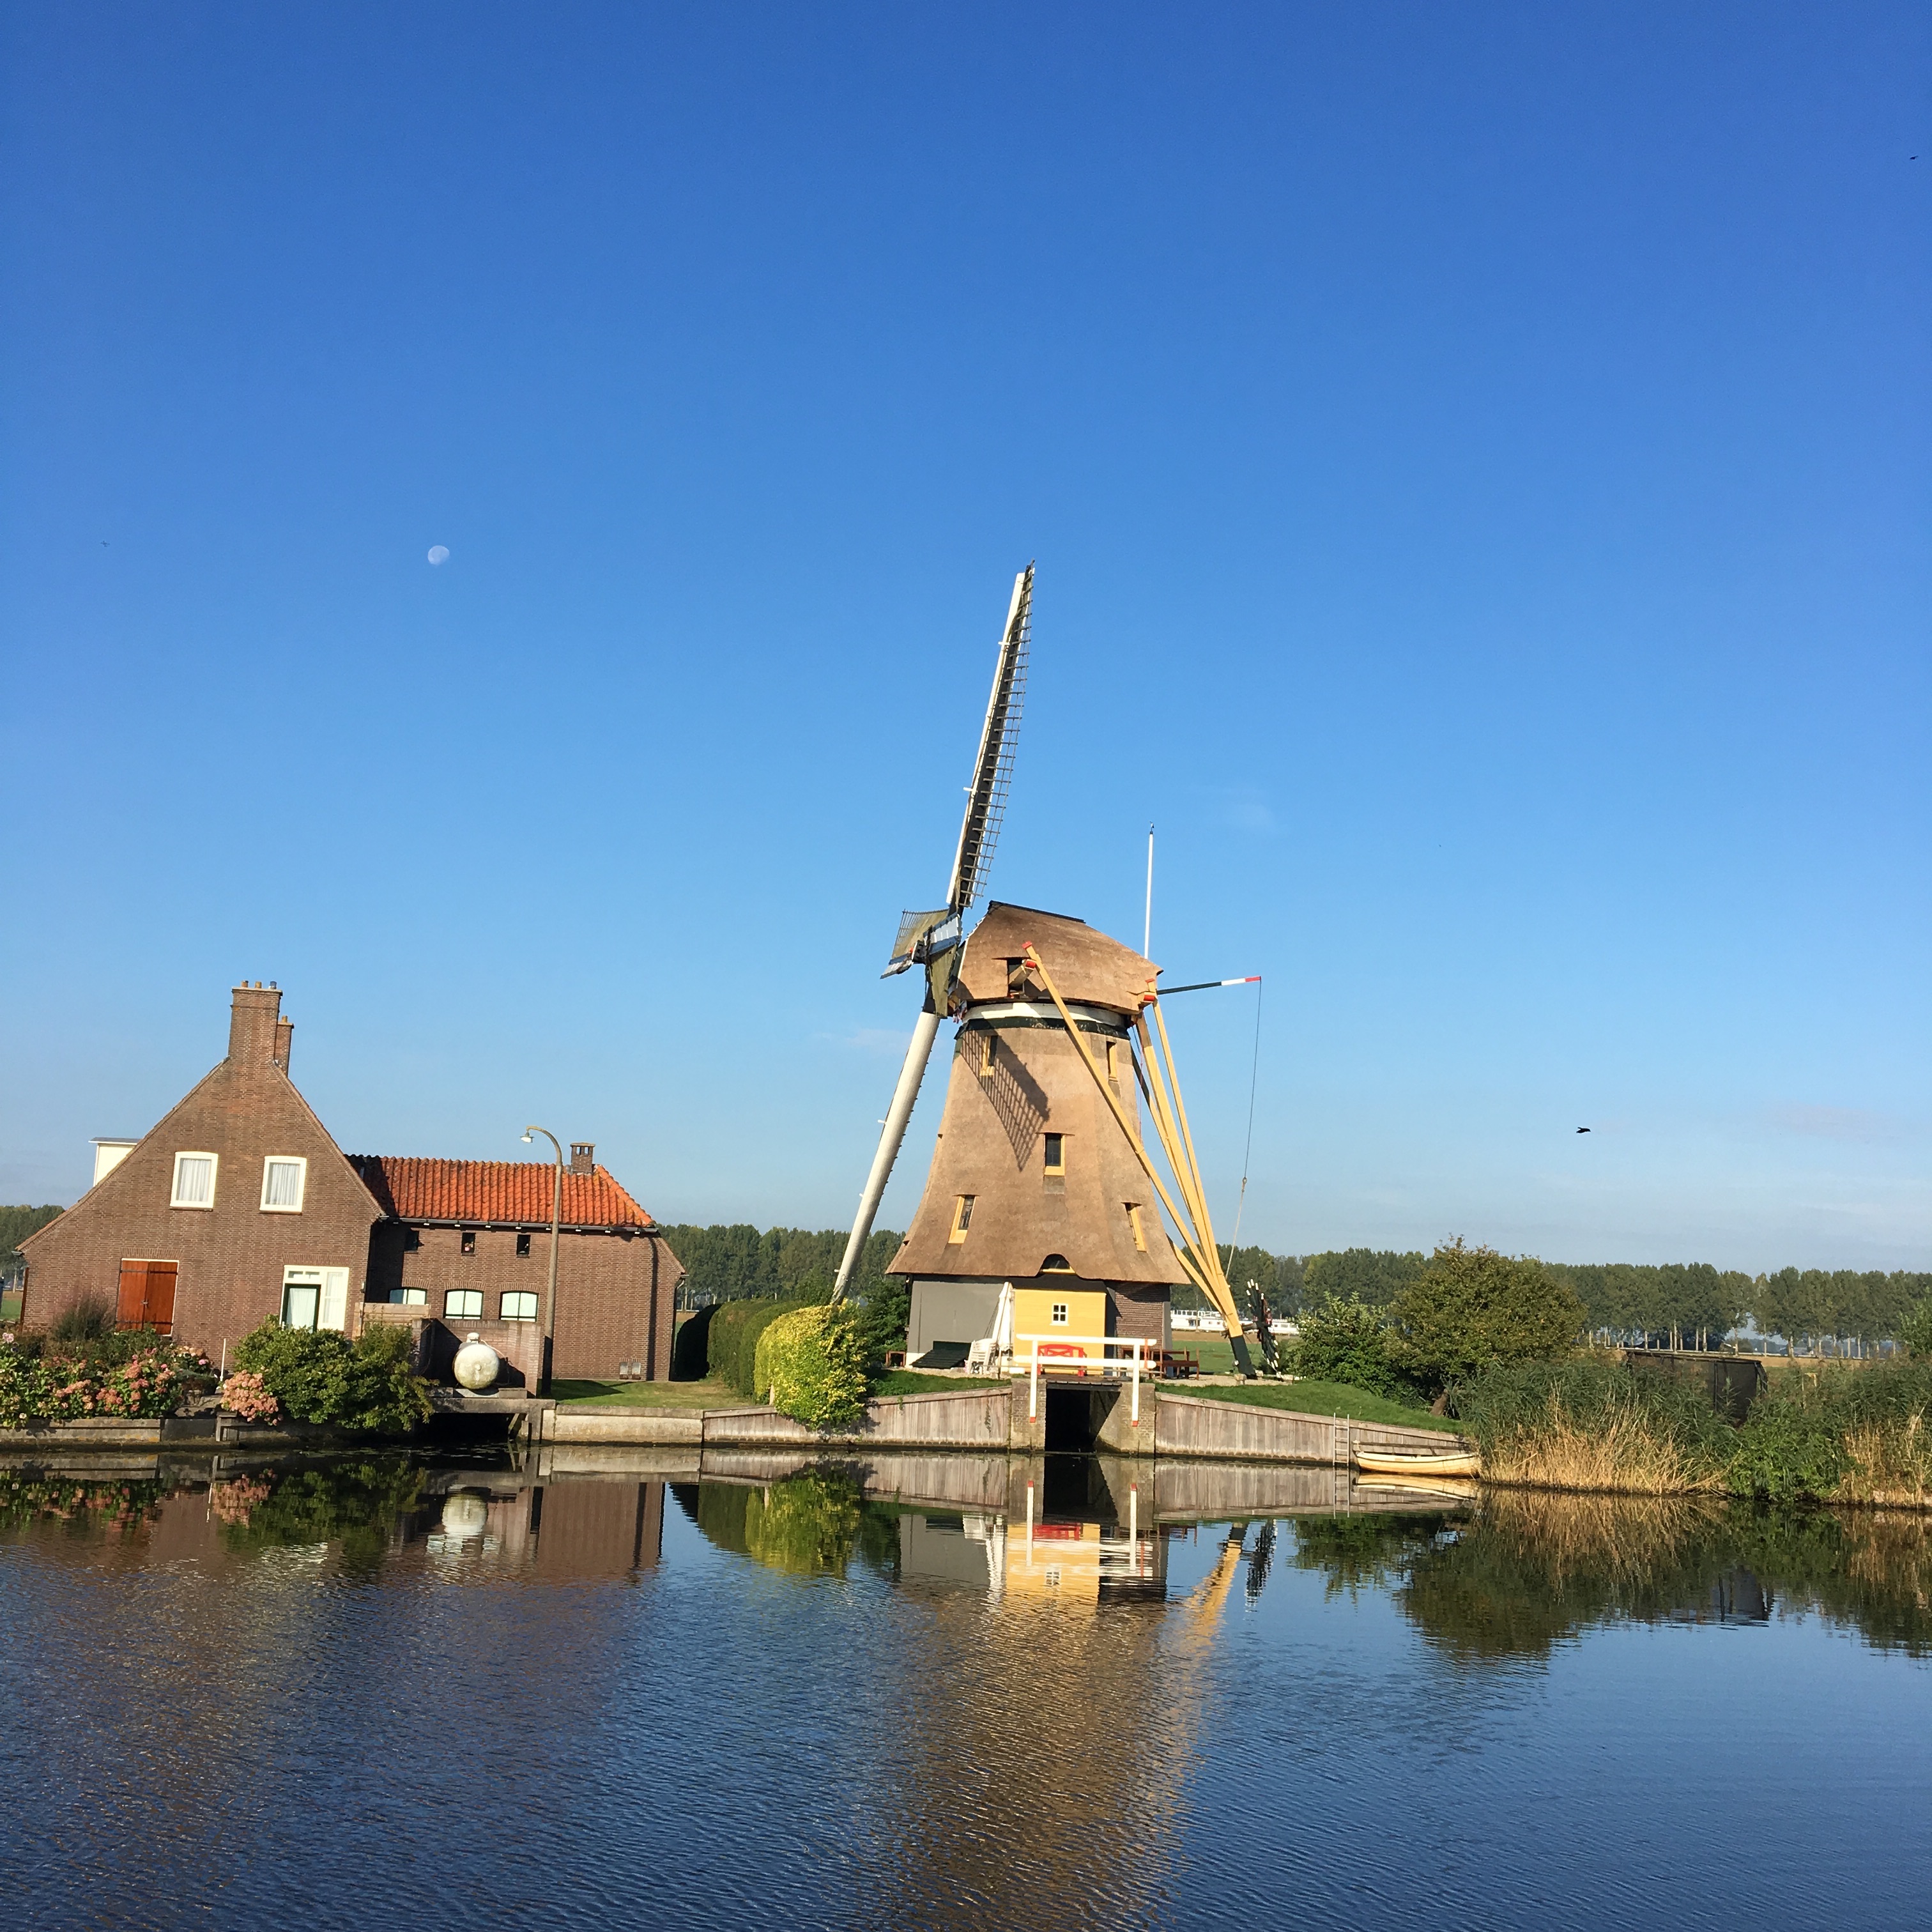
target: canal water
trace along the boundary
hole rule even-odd
[[[1920,1519],[1357,1488],[1330,1471],[1288,1494],[1264,1474],[1070,1459],[903,1458],[891,1466],[736,1462],[661,1473],[616,1457],[598,1468],[378,1459],[298,1466],[0,1468],[4,1922],[16,1927],[887,1927],[1908,1928],[1932,1919],[1932,1527]]]

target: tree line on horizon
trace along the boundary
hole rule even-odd
[[[1749,1322],[1763,1334],[1810,1343],[1828,1336],[1868,1344],[1898,1337],[1915,1306],[1932,1294],[1932,1272],[1802,1269],[1793,1267],[1756,1275],[1700,1262],[1662,1264],[1544,1263],[1545,1272],[1573,1288],[1585,1306],[1592,1330],[1714,1341]],[[1250,1280],[1258,1282],[1273,1311],[1291,1315],[1346,1299],[1382,1308],[1423,1273],[1430,1258],[1420,1253],[1356,1248],[1298,1257],[1246,1247],[1237,1251],[1227,1272],[1238,1289]],[[1175,1306],[1204,1306],[1204,1298],[1192,1289],[1175,1292]]]

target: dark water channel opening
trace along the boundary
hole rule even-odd
[[[1119,1388],[1049,1385],[1042,1391],[1046,1404],[1046,1450],[1050,1454],[1084,1454],[1094,1450],[1101,1430],[1121,1393]]]

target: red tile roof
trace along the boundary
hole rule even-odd
[[[554,1164],[350,1155],[349,1160],[384,1211],[396,1220],[466,1222],[482,1226],[548,1226],[551,1216]],[[588,1175],[564,1171],[560,1220],[566,1227],[650,1228],[656,1223],[605,1168],[597,1165]]]

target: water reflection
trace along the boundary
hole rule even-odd
[[[142,1463],[0,1471],[0,1611],[12,1628],[66,1636],[14,1647],[0,1766],[18,1798],[14,1869],[29,1873],[25,1923],[65,1924],[82,1873],[100,1922],[352,1924],[371,1910],[368,1861],[341,1858],[339,1841],[437,1846],[381,1868],[385,1915],[448,1924],[450,1859],[505,1922],[601,1926],[631,1916],[712,1924],[1216,1924],[1232,1916],[1336,1923],[1585,1925],[1642,1915],[1633,1874],[1650,1832],[1660,1870],[1731,1858],[1684,1909],[1687,1924],[1767,1922],[1842,1839],[1868,1888],[1912,1882],[1887,1804],[1916,1818],[1928,1675],[1877,1653],[1932,1654],[1932,1524],[1921,1518],[1369,1487],[1337,1471],[1000,1455],[809,1460],[739,1451],[652,1466],[622,1457]],[[1709,1749],[1702,1688],[1736,1659],[1723,1705],[1734,1784],[1782,1804],[1777,1767],[1802,1760],[1807,1805],[1753,1838],[1746,1805],[1714,1847],[1695,1814],[1652,1802],[1671,1777],[1689,1790]],[[1750,1694],[1760,1657],[1787,1674],[1823,1630],[1859,1635],[1868,1714],[1844,1694],[1851,1646],[1838,1645],[1832,1726],[1788,1697]],[[292,1792],[326,1790],[342,1834],[320,1838]],[[1597,1633],[1616,1647],[1610,1673],[1564,1658]],[[1612,1800],[1611,1863],[1581,1864]],[[1810,1768],[1834,1748],[1836,1783]]]
[[[204,1469],[148,1464],[116,1477],[91,1466],[0,1468],[0,1537],[122,1551],[128,1561],[172,1562],[299,1548],[325,1552],[334,1572],[368,1576],[412,1550],[452,1575],[520,1573],[554,1580],[635,1576],[661,1562],[666,1495],[716,1549],[793,1576],[844,1580],[868,1574],[917,1596],[961,1592],[992,1610],[1048,1603],[1090,1612],[1168,1604],[1171,1541],[1220,1520],[1250,1605],[1260,1599],[1276,1562],[1322,1576],[1329,1597],[1385,1594],[1431,1646],[1460,1664],[1542,1657],[1589,1629],[1618,1622],[1763,1624],[1782,1612],[1812,1612],[1883,1648],[1932,1655],[1932,1519],[1903,1513],[1773,1510],[1700,1498],[1594,1498],[1496,1490],[1456,1496],[1346,1484],[1328,1496],[1282,1495],[1310,1474],[1220,1466],[1149,1466],[1104,1457],[904,1456],[883,1462],[818,1461],[745,1454],[720,1456],[686,1480],[615,1468],[568,1471],[504,1462],[440,1465],[398,1455]]]

